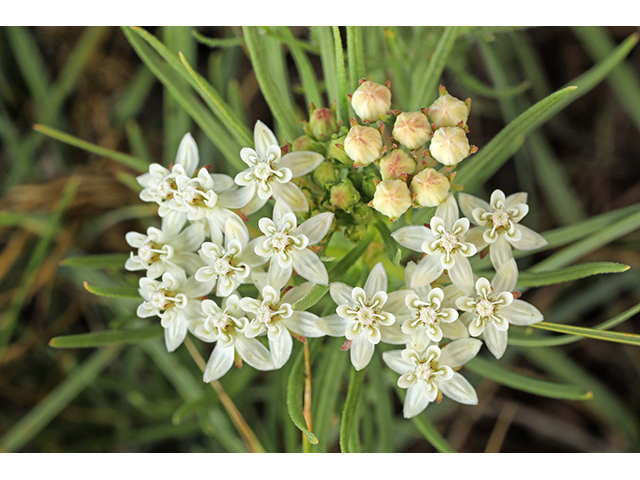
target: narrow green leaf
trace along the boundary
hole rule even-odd
[[[456,177],[454,183],[465,186],[465,190],[471,191],[484,183],[509,157],[523,143],[524,137],[527,133],[537,127],[548,118],[548,113],[555,104],[574,91],[577,87],[567,87],[541,100],[521,114],[504,128],[476,154],[463,161]]]
[[[130,155],[95,145],[55,129],[47,126],[36,124],[33,129],[43,134],[67,144],[77,147],[94,154],[112,159],[126,166],[133,168],[134,170],[142,172],[148,170],[149,166],[145,161]]]
[[[314,445],[318,443],[318,439],[309,429],[304,417],[303,408],[303,399],[305,379],[305,370],[304,349],[301,349],[299,354],[294,364],[288,379],[287,398],[287,408],[292,421],[304,434],[309,442]]]
[[[50,340],[49,345],[54,348],[87,348],[100,347],[124,344],[134,344],[153,339],[162,337],[164,333],[164,329],[159,325],[155,325],[150,327],[125,330],[111,330],[82,334],[61,336],[55,337]]]
[[[565,282],[583,278],[593,275],[611,273],[618,273],[626,271],[631,267],[627,265],[611,262],[594,262],[590,263],[585,263],[551,271],[536,272],[524,271],[519,273],[517,286],[522,287],[537,287]]]
[[[344,56],[344,50],[339,28],[340,27],[334,26],[332,28],[333,32],[335,53],[335,61],[336,69],[335,74],[337,89],[336,117],[343,122],[344,125],[349,125],[349,104],[347,96],[347,83]]]
[[[197,30],[193,29],[191,32],[193,36],[199,43],[203,44],[212,48],[226,48],[235,47],[243,45],[244,41],[243,37],[217,38],[213,38],[207,37],[198,32]]]
[[[507,369],[494,361],[490,361],[477,357],[465,365],[465,368],[483,377],[494,381],[505,386],[530,393],[551,398],[556,398],[570,400],[587,400],[593,397],[592,393],[573,385],[561,384],[556,382],[546,381],[523,375]]]
[[[115,287],[103,287],[90,285],[86,282],[84,282],[84,288],[91,293],[99,296],[119,298],[140,299],[141,297],[136,287],[119,286]]]
[[[206,409],[212,405],[219,404],[220,402],[219,396],[214,392],[212,391],[205,394],[201,397],[195,400],[188,401],[183,404],[177,409],[175,411],[172,417],[172,423],[176,425],[181,423],[196,413]]]
[[[340,433],[340,447],[342,453],[359,453],[359,446],[354,444],[352,440],[358,427],[357,410],[362,395],[364,376],[364,370],[358,371],[354,369],[352,371],[346,400],[343,412]]]
[[[379,231],[382,240],[384,244],[386,253],[392,264],[398,266],[400,263],[402,253],[400,248],[398,248],[398,244],[392,239],[390,230],[387,226],[382,220],[378,220],[375,224],[376,229]]]
[[[349,91],[352,92],[358,87],[359,80],[365,77],[366,71],[364,55],[362,28],[361,26],[346,26],[347,40],[347,49],[349,73]]]
[[[14,424],[0,440],[0,451],[17,452],[44,429],[54,417],[59,413],[81,392],[96,379],[105,368],[114,361],[120,351],[120,347],[113,347],[95,352],[83,363],[74,368],[64,380],[54,389],[33,409]]]
[[[37,105],[41,108],[47,103],[47,95],[49,87],[49,76],[45,66],[45,62],[40,53],[37,43],[27,27],[21,26],[9,26],[4,29],[7,35],[17,63],[24,79]]]
[[[534,328],[553,331],[555,332],[581,336],[600,340],[633,345],[640,345],[640,335],[621,332],[604,331],[588,328],[569,325],[564,325],[545,322],[540,322],[540,323],[529,325]]]
[[[130,256],[126,254],[121,254],[106,254],[88,255],[69,257],[64,258],[60,263],[61,266],[89,268],[112,268],[123,269],[126,261]]]
[[[326,86],[329,104],[338,99],[338,87],[335,73],[336,71],[335,48],[331,27],[327,26],[312,26],[312,32],[320,45],[320,56],[322,67],[323,76]]]

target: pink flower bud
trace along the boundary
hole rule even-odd
[[[423,207],[434,207],[440,205],[447,197],[449,191],[450,185],[449,179],[444,175],[432,168],[427,168],[414,176],[411,182],[411,191],[414,196],[414,204]]]
[[[365,81],[357,88],[351,97],[351,104],[356,113],[363,121],[368,122],[377,121],[381,114],[385,114],[390,110],[391,102],[391,91],[387,86],[369,81]]]
[[[412,203],[410,191],[405,182],[400,179],[382,181],[377,185],[374,197],[370,204],[373,208],[385,215],[394,221],[410,207]]]
[[[416,168],[416,160],[408,153],[401,149],[393,149],[382,157],[379,162],[379,166],[382,178],[382,180],[396,179],[400,179],[407,175],[414,175]]]
[[[373,128],[354,125],[350,129],[348,134],[344,141],[344,148],[346,153],[354,162],[355,167],[367,165],[371,163],[379,157],[382,151],[383,145],[381,134],[378,130]]]
[[[464,130],[459,127],[441,127],[436,130],[432,138],[429,148],[430,155],[436,160],[442,164],[448,166],[454,166],[470,155],[472,149],[469,143]]]
[[[395,140],[410,150],[414,150],[425,144],[430,138],[432,131],[427,116],[421,111],[415,112],[403,112],[398,115],[393,128],[392,135]]]
[[[326,141],[337,131],[337,122],[333,111],[328,108],[317,108],[312,112],[309,122],[309,126],[312,136],[321,141]]]
[[[429,107],[428,112],[429,119],[437,127],[452,127],[460,125],[458,124],[466,125],[469,113],[469,105],[445,92]]]

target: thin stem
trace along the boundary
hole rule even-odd
[[[310,356],[308,341],[305,340],[304,345],[305,371],[305,384],[304,399],[303,414],[309,431],[313,431],[312,423],[311,402],[312,397],[311,392],[311,379]],[[306,454],[311,452],[311,444],[303,432],[303,450]]]
[[[227,395],[219,381],[215,380],[210,383],[220,398],[221,402],[243,439],[250,453],[265,453],[265,450],[229,396]],[[189,353],[203,373],[207,364],[189,337],[186,337],[184,343]]]

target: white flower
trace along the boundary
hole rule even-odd
[[[475,284],[476,296],[462,296],[456,300],[457,308],[466,312],[460,317],[463,323],[468,324],[469,332],[472,336],[476,337],[482,334],[487,347],[496,358],[502,357],[507,346],[509,324],[520,325],[528,325],[542,321],[543,317],[539,310],[527,302],[514,298],[513,293],[517,280],[517,269],[515,260],[512,258],[503,264],[498,270],[491,283],[485,278],[479,278]]]
[[[489,244],[490,258],[496,271],[513,256],[511,246],[520,250],[531,250],[539,248],[548,243],[542,236],[519,223],[528,212],[527,193],[521,192],[510,195],[506,198],[502,190],[494,190],[489,203],[468,194],[460,193],[459,197],[461,210],[478,228],[472,228],[467,235],[467,239],[473,242],[480,251]]]
[[[242,187],[237,194],[246,201],[242,211],[248,215],[260,209],[270,197],[285,200],[295,211],[307,211],[309,207],[306,198],[298,186],[289,181],[293,178],[304,175],[312,171],[324,161],[324,157],[319,153],[308,151],[290,152],[281,157],[281,149],[272,131],[260,121],[255,124],[254,133],[255,150],[250,148],[243,148],[240,153],[242,160],[247,164],[249,168],[237,174],[234,181]]]
[[[237,295],[232,295],[222,300],[222,307],[212,300],[207,299],[202,302],[202,311],[205,316],[191,322],[191,329],[195,336],[206,342],[218,342],[211,354],[206,366],[203,377],[204,382],[211,382],[222,377],[233,365],[236,352],[242,360],[258,370],[271,370],[275,368],[269,351],[258,339],[245,337],[243,330],[249,321],[243,314]]]
[[[153,280],[146,277],[141,278],[139,284],[139,292],[145,301],[137,309],[137,315],[142,318],[156,315],[160,317],[162,326],[165,330],[165,343],[168,351],[172,353],[184,340],[187,333],[189,321],[202,315],[201,304],[201,298],[211,292],[211,285],[197,282],[193,276],[188,278],[183,274],[175,274],[165,272],[162,277],[162,281]]]
[[[292,347],[292,336],[290,332],[302,337],[320,337],[326,334],[318,328],[318,317],[310,312],[293,310],[293,305],[313,284],[307,283],[291,289],[281,299],[279,291],[269,285],[264,286],[261,291],[262,300],[245,297],[240,300],[240,306],[248,314],[250,321],[244,329],[244,333],[247,337],[252,338],[266,334],[268,338],[271,355],[274,364],[274,368],[279,369],[285,364],[291,355]]]
[[[170,221],[171,217],[164,217],[161,228],[149,227],[146,235],[136,232],[129,232],[124,236],[129,245],[137,249],[137,255],[132,252],[126,262],[125,267],[128,271],[146,270],[146,276],[151,279],[155,279],[161,276],[164,272],[168,271],[176,274],[178,270],[191,276],[203,263],[195,252],[205,240],[204,228],[202,224],[194,224],[180,231],[187,219],[174,225]]]
[[[264,235],[253,240],[251,244],[255,249],[255,253],[269,260],[269,276],[271,283],[279,288],[283,286],[291,276],[294,269],[302,277],[311,282],[326,285],[329,279],[326,269],[317,254],[306,247],[319,243],[326,235],[333,221],[333,213],[329,212],[320,213],[310,218],[298,226],[296,216],[291,206],[282,199],[278,199],[273,210],[273,220],[265,217],[260,219],[258,225]]]
[[[460,374],[454,371],[475,357],[481,346],[482,342],[476,339],[467,338],[453,341],[442,348],[432,345],[420,352],[410,349],[383,352],[383,359],[390,368],[401,375],[398,381],[398,386],[407,389],[404,405],[403,414],[405,418],[410,418],[420,413],[432,402],[438,400],[441,393],[458,402],[464,404],[474,405],[478,403],[477,395],[472,385]]]
[[[201,282],[217,283],[216,295],[220,297],[227,297],[251,274],[251,268],[259,266],[265,263],[265,259],[255,254],[252,248],[247,248],[250,238],[248,230],[241,220],[232,217],[228,219],[225,228],[225,241],[224,246],[209,242],[203,243],[198,253],[206,265],[198,269],[195,273],[195,279]]]
[[[445,337],[454,339],[468,336],[466,329],[458,319],[458,312],[452,308],[447,308],[443,305],[445,294],[441,288],[435,288],[431,289],[429,285],[417,288],[415,293],[408,294],[405,301],[409,313],[408,318],[399,317],[398,320],[404,319],[401,330],[406,334],[412,336],[419,334],[426,335],[432,342],[439,342]]]
[[[464,240],[470,224],[468,219],[464,218],[459,219],[457,204],[453,195],[449,194],[445,203],[439,206],[430,222],[430,228],[423,226],[409,226],[401,228],[392,233],[392,237],[402,246],[415,251],[427,253],[417,265],[409,287],[414,288],[429,284],[439,278],[443,271],[447,270],[451,281],[462,291],[470,291],[473,287],[473,274],[468,258],[477,252],[475,245]]]
[[[388,299],[390,304],[396,305],[406,296],[406,291],[387,294],[387,275],[382,263],[377,263],[371,271],[363,288],[359,287],[353,288],[341,282],[333,282],[330,286],[330,295],[337,305],[336,314],[321,319],[321,326],[328,335],[335,336],[345,336],[350,342],[350,355],[353,366],[358,370],[365,368],[371,360],[375,346],[382,340],[388,343],[405,343],[406,339],[401,332],[394,331],[391,327],[396,321],[395,317],[389,310]]]

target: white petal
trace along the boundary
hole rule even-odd
[[[277,199],[274,206],[273,211],[273,222],[278,230],[284,228],[283,222],[285,215],[290,214],[290,218],[293,214],[293,220],[297,225],[297,220],[295,216],[294,212],[292,208],[287,202],[282,199]]]
[[[255,188],[257,184],[253,183],[252,185],[246,187],[249,188],[253,188],[254,192],[253,197],[241,210],[245,215],[249,215],[254,213],[261,209],[267,202],[268,198],[261,198],[257,193]]]
[[[269,344],[272,358],[275,369],[281,368],[289,359],[292,351],[293,339],[287,328],[282,328],[282,332],[277,340],[272,340],[269,337]]]
[[[483,227],[475,227],[469,229],[464,236],[463,239],[464,242],[472,243],[476,247],[477,251],[481,251],[488,245],[483,235],[487,228]]]
[[[293,305],[304,297],[316,285],[312,282],[306,282],[302,284],[294,287],[287,291],[283,296],[280,303],[288,303]]]
[[[515,298],[511,304],[500,309],[500,313],[506,318],[508,322],[514,325],[528,325],[543,321],[543,314],[535,307],[529,303]]]
[[[273,132],[262,122],[258,120],[255,125],[254,130],[254,137],[255,151],[260,157],[264,157],[267,151],[270,146],[274,145],[279,146],[278,142]]]
[[[406,226],[394,231],[391,235],[399,244],[413,251],[422,252],[422,244],[426,241],[433,241],[437,238],[430,229],[424,226]]]
[[[498,271],[503,264],[513,257],[513,255],[510,243],[507,240],[504,234],[499,234],[497,239],[494,243],[490,244],[490,259],[493,265],[495,270]]]
[[[452,282],[460,291],[467,292],[472,292],[474,287],[474,281],[473,272],[469,260],[462,255],[458,254],[455,257],[455,263],[452,268],[447,271]]]
[[[178,348],[183,342],[186,337],[187,333],[187,322],[181,317],[177,317],[165,330],[165,344],[168,352],[172,352]]]
[[[322,317],[318,319],[318,328],[322,331],[327,335],[334,337],[340,337],[344,336],[349,322],[348,320],[342,317],[337,314],[333,314],[328,316]]]
[[[162,218],[161,229],[165,235],[169,238],[178,235],[186,223],[187,221],[187,214],[175,210],[170,212]]]
[[[440,277],[444,270],[440,260],[440,256],[434,255],[425,255],[420,261],[417,266],[411,279],[410,288],[415,288],[429,284]]]
[[[371,299],[376,293],[381,292],[386,292],[388,284],[387,274],[382,262],[378,262],[373,268],[369,274],[364,286],[364,290],[366,294],[367,298]]]
[[[407,393],[404,401],[403,414],[404,418],[410,418],[415,416],[422,412],[427,407],[430,402],[427,396],[426,383],[422,381],[418,381],[407,389]]]
[[[532,250],[540,248],[547,245],[547,241],[541,235],[526,227],[522,225],[516,224],[515,228],[520,231],[521,235],[520,241],[511,242],[514,247],[520,250]]]
[[[491,211],[492,209],[489,204],[485,201],[477,197],[467,194],[461,192],[458,197],[459,205],[461,210],[466,217],[475,223],[474,217],[472,213],[474,209],[479,208],[485,211]]]
[[[305,235],[309,241],[309,245],[314,245],[321,242],[327,234],[333,222],[334,214],[330,212],[323,212],[310,218],[297,227],[295,231],[295,235]]]
[[[505,200],[505,205],[506,209],[510,209],[514,207],[518,204],[527,204],[528,198],[528,192],[519,192],[509,195]]]
[[[274,198],[284,200],[294,211],[305,212],[309,210],[309,206],[305,196],[298,186],[291,182],[285,183],[274,182],[272,186],[272,193]]]
[[[175,164],[183,166],[186,174],[190,177],[194,174],[199,163],[199,154],[197,145],[190,133],[186,133],[183,137],[179,145],[177,154]]]
[[[293,268],[291,265],[285,267],[281,267],[279,262],[274,258],[270,263],[266,281],[267,285],[271,285],[274,289],[278,290],[282,289],[292,276]]]
[[[334,302],[338,305],[351,305],[353,302],[352,294],[353,288],[343,283],[339,282],[332,282],[330,285],[330,295]]]
[[[497,359],[501,358],[506,350],[508,342],[508,330],[501,331],[494,326],[492,322],[489,322],[485,327],[483,334],[484,340],[489,350]]]
[[[237,335],[235,345],[236,350],[245,363],[259,370],[272,370],[275,368],[269,350],[256,338],[247,338],[242,335]]]
[[[463,338],[465,339],[456,340],[444,346],[441,350],[440,364],[449,366],[454,369],[462,366],[476,356],[482,345],[482,341],[474,338]]]
[[[477,393],[471,384],[460,374],[456,372],[453,372],[453,377],[449,380],[438,382],[438,386],[444,395],[462,404],[477,405],[478,401]]]
[[[513,292],[515,289],[518,277],[518,270],[516,262],[514,258],[512,258],[503,263],[503,264],[498,270],[491,283],[495,293],[508,292]]]
[[[196,252],[201,246],[205,239],[204,223],[196,223],[187,227],[178,235],[173,243],[181,250],[189,252]]]
[[[366,335],[360,334],[352,341],[350,349],[350,355],[351,361],[356,370],[361,370],[368,365],[373,355],[375,346],[371,343]]]
[[[229,371],[234,362],[235,348],[232,346],[223,347],[218,344],[213,350],[207,363],[206,366],[203,377],[204,382],[208,383],[217,380]]]
[[[413,369],[413,364],[405,360],[402,356],[402,350],[394,350],[383,352],[382,356],[383,360],[387,365],[390,368],[395,372],[401,375],[405,374]]]
[[[381,336],[381,340],[385,343],[399,345],[404,345],[410,340],[409,336],[403,333],[400,322],[396,322],[391,325],[386,326],[382,324],[379,329]]]
[[[247,228],[243,221],[236,217],[232,217],[227,220],[225,227],[225,249],[228,250],[230,242],[234,240],[239,241],[243,249],[248,244],[250,240],[250,236]]]
[[[469,337],[469,333],[467,328],[461,320],[459,318],[453,322],[449,323],[441,323],[440,327],[443,333],[444,337],[451,339],[460,339]]]
[[[224,208],[235,209],[245,207],[252,200],[255,193],[255,187],[249,186],[245,186],[231,190],[226,190],[218,194],[217,199],[217,205]]]
[[[278,168],[287,168],[291,171],[294,178],[304,175],[314,170],[324,161],[324,157],[320,153],[309,151],[300,151],[296,152],[291,152],[284,155],[278,163]]]
[[[459,215],[458,206],[455,198],[452,193],[449,193],[445,202],[441,204],[437,208],[435,212],[434,216],[441,218],[444,222],[445,227],[447,231],[451,230],[455,222],[459,219]]]
[[[319,316],[305,311],[294,311],[291,317],[281,320],[284,325],[292,332],[303,337],[314,338],[321,337],[327,334],[320,328]]]

